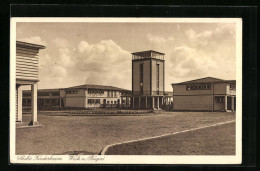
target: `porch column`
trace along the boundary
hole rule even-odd
[[[123,103],[123,97],[121,95],[121,103],[119,104],[121,108],[122,107],[124,106]]]
[[[35,83],[31,85],[31,113],[32,117],[31,118],[31,123],[30,121],[29,125],[36,125],[38,124],[37,119],[37,83]]]
[[[145,109],[146,107],[147,109],[147,97],[145,97],[146,103]]]
[[[157,95],[157,109],[159,109],[159,97]]]
[[[225,96],[225,111],[227,111],[227,96]]]
[[[231,96],[231,110],[234,111],[234,96]]]
[[[139,97],[139,109],[141,109],[141,97]]]
[[[17,86],[17,121],[22,122],[22,86]]]
[[[61,106],[61,99],[60,97],[59,102],[60,108]]]

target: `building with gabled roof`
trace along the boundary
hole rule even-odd
[[[226,80],[210,77],[203,78],[172,84],[173,92],[173,110],[188,111],[236,111],[236,80]]]
[[[84,85],[75,86],[67,88],[68,89],[75,88],[79,89],[80,88],[93,89],[108,90],[112,90],[125,91],[123,90],[127,91],[128,90],[112,86],[99,85],[89,84],[82,84]]]
[[[131,91],[129,90],[111,86],[98,85],[88,84],[83,85],[75,86],[66,88],[52,89],[44,89],[38,90],[38,105],[39,109],[54,108],[77,108],[81,109],[97,107],[118,107],[123,103],[121,100],[121,94],[131,94]],[[31,106],[31,96],[30,91],[23,91],[23,107],[27,107]]]

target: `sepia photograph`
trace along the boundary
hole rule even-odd
[[[15,17],[11,19],[10,60],[10,163],[24,163],[113,164],[240,164],[242,160],[242,20],[238,18],[29,18]]]

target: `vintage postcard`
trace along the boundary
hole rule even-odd
[[[242,160],[242,20],[238,18],[34,18],[11,18],[10,71],[10,163],[36,163],[101,164],[240,164]]]

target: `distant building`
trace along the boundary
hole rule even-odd
[[[131,91],[124,89],[111,86],[85,84],[83,85],[66,88],[58,89],[46,89],[38,90],[38,106],[40,109],[49,108],[80,108],[85,109],[83,108],[106,107],[119,107],[121,104],[121,98],[120,98],[122,94],[131,94]],[[30,106],[31,100],[31,95],[30,91],[23,91],[23,106]]]
[[[126,99],[127,103],[127,107],[131,103],[131,107],[135,109],[160,109],[163,105],[170,104],[172,96],[168,95],[165,91],[165,66],[164,53],[159,52],[151,50],[145,51],[132,53],[132,95],[122,96],[123,99]]]
[[[225,80],[209,77],[205,77],[207,78],[203,78],[184,82],[172,84],[173,90],[173,109],[175,110],[190,111],[188,110],[195,111],[236,111],[236,80]]]
[[[32,110],[31,111],[32,116],[31,119],[30,125],[36,125],[38,124],[37,119],[37,83],[39,82],[38,75],[38,67],[39,59],[38,54],[40,49],[44,49],[47,47],[40,45],[34,44],[18,41],[16,41],[16,107],[16,121],[18,122],[22,122],[22,86],[29,85],[31,86],[30,94],[31,92],[32,96],[30,98],[31,103],[30,105]]]

